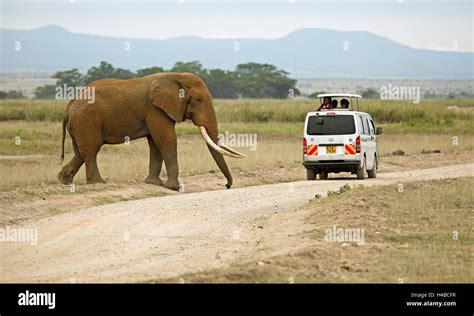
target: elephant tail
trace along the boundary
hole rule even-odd
[[[62,147],[61,158],[59,164],[60,164],[64,161],[65,153],[65,147],[66,131],[66,127],[68,120],[68,113],[69,107],[74,100],[72,100],[68,103],[66,111],[63,117],[62,124]]]

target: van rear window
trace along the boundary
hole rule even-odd
[[[308,121],[307,130],[307,135],[336,135],[355,134],[355,128],[354,117],[351,115],[336,115],[334,116],[310,116]]]

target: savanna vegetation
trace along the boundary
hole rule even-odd
[[[359,103],[359,110],[370,113],[376,123],[382,125],[389,133],[428,132],[466,133],[474,131],[474,100],[427,100],[415,105],[410,101],[378,100],[364,100]],[[300,135],[300,129],[307,112],[316,110],[319,100],[295,99],[276,100],[272,99],[255,100],[251,99],[241,99],[237,100],[214,100],[219,123],[233,124],[240,129],[255,129],[267,132],[287,134],[292,133]],[[8,100],[0,104],[0,121],[16,121],[21,120],[37,122],[59,122],[62,118],[67,100],[36,100],[20,99],[18,100]],[[185,133],[188,129],[178,124],[178,130]]]
[[[246,147],[237,149],[247,155],[247,159],[227,160],[232,170],[247,172],[258,172],[288,168],[301,169],[302,133],[304,118],[307,112],[315,109],[318,101],[298,99],[276,100],[265,99],[261,100],[241,99],[237,100],[215,100],[215,106],[218,118],[220,133],[257,135],[256,151]],[[35,100],[22,99],[0,102],[0,158],[0,173],[14,175],[3,179],[0,190],[8,190],[17,186],[44,184],[57,184],[56,174],[60,168],[58,164],[61,144],[61,120],[67,101],[63,100]],[[437,147],[444,154],[456,156],[474,151],[474,139],[471,134],[474,129],[474,101],[468,100],[423,101],[417,105],[407,101],[388,101],[366,100],[360,103],[360,109],[369,112],[374,118],[377,125],[384,128],[384,134],[380,136],[379,147],[382,157],[386,157],[396,150],[401,149],[410,155],[419,155],[422,150]],[[107,181],[119,183],[132,180],[141,182],[146,175],[148,166],[148,146],[145,139],[132,141],[129,145],[105,145],[99,156],[99,166]],[[190,121],[177,125],[179,158],[180,167],[182,176],[212,172],[220,174],[196,128]],[[66,140],[66,162],[72,154],[70,139]],[[84,170],[78,172],[77,183],[84,183]]]

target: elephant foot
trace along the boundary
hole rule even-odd
[[[164,184],[165,187],[172,190],[178,191],[180,186],[180,184],[178,180],[174,180],[168,179]]]
[[[58,178],[63,185],[68,185],[72,183],[73,182],[73,178],[74,176],[72,171],[68,171],[64,172],[62,171],[57,174],[57,176]]]
[[[159,185],[159,186],[163,185],[163,181],[158,177],[152,177],[148,176],[144,181],[146,183],[150,184]]]

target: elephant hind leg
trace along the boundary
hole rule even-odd
[[[162,170],[163,159],[162,155],[158,147],[153,140],[151,136],[147,136],[150,151],[149,164],[149,174],[144,181],[147,183],[159,185],[163,185],[163,181],[160,178],[161,168]]]
[[[101,177],[97,164],[96,156],[87,160],[85,160],[86,170],[86,174],[87,184],[104,183],[105,183],[105,180]]]
[[[91,129],[88,129],[76,137],[78,148],[83,159],[85,164],[86,170],[86,176],[87,184],[101,183],[105,183],[100,174],[97,164],[97,155],[102,145],[102,135],[100,129],[95,130]]]
[[[69,184],[73,182],[73,178],[77,173],[84,162],[84,161],[79,151],[76,143],[74,139],[73,138],[72,143],[75,156],[67,163],[57,175],[58,178],[62,184]]]

